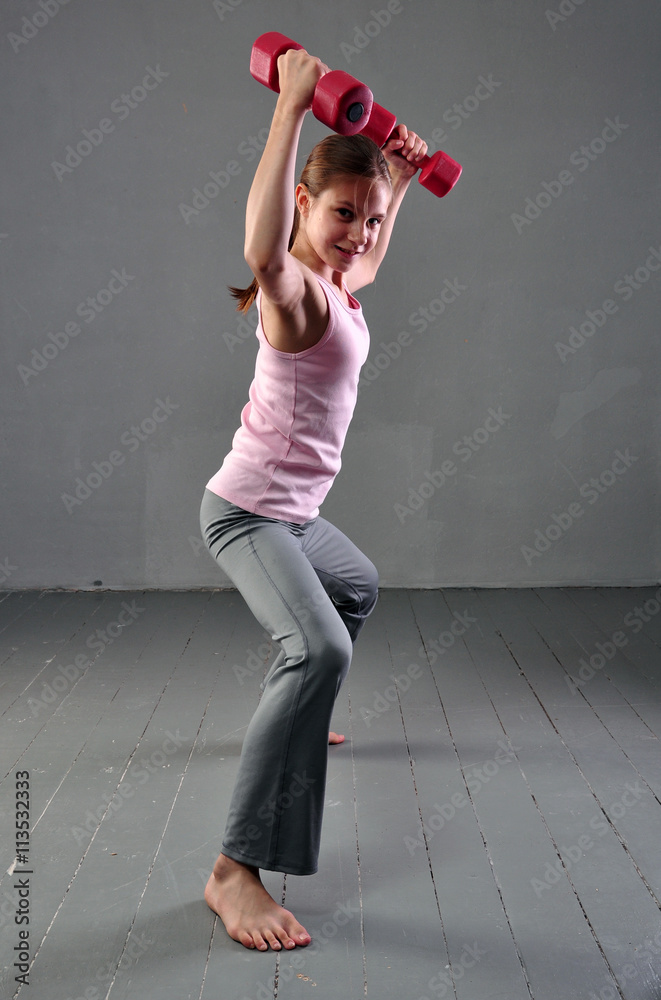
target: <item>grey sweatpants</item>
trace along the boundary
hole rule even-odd
[[[205,489],[200,512],[201,533],[212,556],[240,592],[256,618],[281,649],[265,679],[262,696],[246,732],[221,852],[246,865],[298,875],[316,873],[325,793],[329,729],[334,703],[351,661],[352,645],[377,601],[378,577],[374,566],[345,535],[320,516],[301,525],[249,513]]]

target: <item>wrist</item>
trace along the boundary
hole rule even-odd
[[[404,196],[412,180],[414,175],[404,175],[397,172],[395,175],[391,170],[391,179],[393,194],[393,201],[400,199]]]
[[[302,104],[292,95],[284,93],[279,93],[274,112],[274,121],[278,120],[289,123],[301,123],[311,106]]]

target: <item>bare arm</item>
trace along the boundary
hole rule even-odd
[[[278,59],[280,92],[267,141],[249,193],[246,216],[245,258],[258,281],[264,295],[275,307],[289,311],[301,302],[304,291],[303,270],[287,250],[294,212],[295,166],[299,137],[305,115],[310,106],[316,84],[327,69],[323,64],[303,50],[290,50]]]
[[[347,277],[346,284],[352,292],[374,281],[378,270],[386,254],[398,212],[409,185],[418,169],[417,163],[426,155],[427,144],[414,133],[409,131],[404,124],[400,124],[382,150],[388,162],[392,180],[393,198],[386,218],[380,227],[378,239],[373,249],[355,266]]]

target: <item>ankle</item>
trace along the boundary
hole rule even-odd
[[[214,866],[213,873],[214,878],[218,880],[223,880],[234,874],[244,874],[249,873],[253,875],[258,875],[258,869],[235,860],[221,853],[218,858]]]

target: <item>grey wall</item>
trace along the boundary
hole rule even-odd
[[[642,584],[658,581],[658,344],[661,289],[659,0],[520,0],[292,2],[288,0],[5,0],[2,6],[2,339],[2,523],[0,587],[200,588],[226,583],[199,542],[198,511],[203,488],[229,448],[252,374],[257,342],[234,309],[225,285],[249,280],[242,254],[244,204],[275,98],[247,73],[251,42],[265,30],[280,30],[370,85],[377,101],[464,165],[463,178],[443,201],[414,184],[377,283],[361,293],[373,343],[340,476],[322,509],[376,561],[384,586]],[[309,116],[300,157],[327,131]]]

